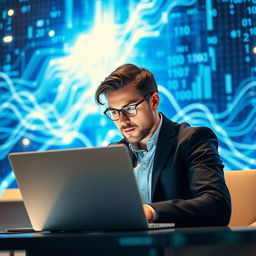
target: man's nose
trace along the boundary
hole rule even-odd
[[[127,123],[129,121],[129,117],[127,117],[124,113],[120,111],[119,116],[120,123]]]

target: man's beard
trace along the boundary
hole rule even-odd
[[[139,131],[138,132],[136,136],[134,135],[130,135],[126,136],[122,129],[133,128],[137,129],[139,127],[135,126],[130,126],[128,127],[122,128],[121,132],[126,141],[130,143],[138,143],[149,135],[150,133],[151,128],[146,128],[142,130],[138,130],[135,132]]]

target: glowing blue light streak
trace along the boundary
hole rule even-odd
[[[216,70],[216,53],[214,48],[213,47],[209,47],[209,55],[211,58],[211,69],[214,73]]]
[[[68,29],[71,29],[73,26],[73,0],[65,0],[65,4],[66,18],[66,25]]]
[[[226,74],[225,77],[225,83],[226,93],[232,93],[232,78],[231,74]]]
[[[206,0],[206,13],[207,29],[208,31],[212,31],[213,29],[213,24],[212,9],[212,0]]]

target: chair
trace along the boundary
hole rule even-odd
[[[8,200],[9,201],[21,201],[22,199],[22,197],[19,189],[18,188],[14,188],[12,189],[8,189],[4,190],[3,194],[0,197],[0,201],[4,201]]]
[[[255,200],[256,194],[256,169],[254,170],[230,171],[225,171],[224,173],[227,186],[229,190],[231,196],[232,210],[231,219],[229,225],[230,227],[237,226],[256,226],[256,198]]]

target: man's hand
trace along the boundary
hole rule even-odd
[[[149,205],[144,204],[143,206],[145,215],[147,219],[147,220],[152,221],[153,219],[153,212],[151,208],[152,207],[147,206]]]

